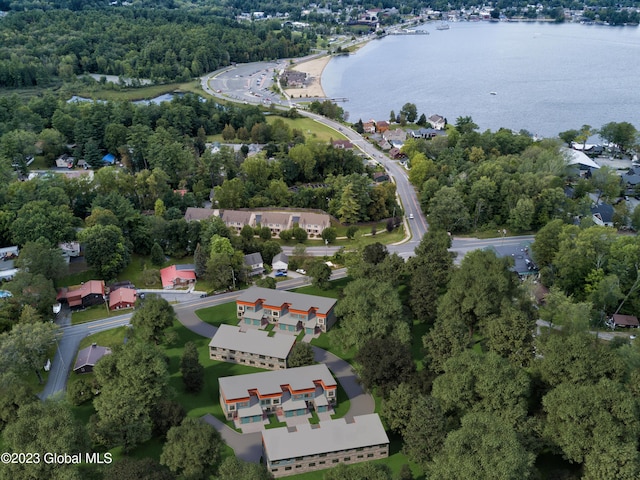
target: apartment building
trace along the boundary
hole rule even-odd
[[[313,410],[319,413],[329,413],[336,404],[337,392],[337,384],[325,363],[289,369],[219,378],[220,403],[227,420],[234,420],[238,425],[263,421],[268,414],[275,414],[281,422],[285,418],[309,414]]]
[[[344,418],[319,422],[317,425],[302,424],[292,428],[277,428],[262,431],[263,457],[269,470],[276,478],[316,470],[331,468],[341,463],[355,463],[389,457],[389,440],[377,413],[353,417],[350,422]]]
[[[271,370],[283,369],[287,368],[287,358],[296,340],[293,335],[275,334],[270,336],[270,332],[253,329],[244,329],[240,327],[221,324],[209,343],[210,359],[215,360],[248,365]]]
[[[242,323],[263,328],[270,324],[275,324],[275,330],[294,334],[302,330],[307,334],[313,334],[328,331],[336,320],[334,309],[336,303],[336,299],[257,287],[252,287],[243,292],[236,300],[237,310],[237,316]]]

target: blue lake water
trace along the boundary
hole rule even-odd
[[[609,122],[630,122],[640,131],[640,27],[613,27],[573,24],[461,22],[451,24],[450,30],[438,31],[435,24],[423,26],[431,35],[392,36],[370,42],[354,55],[334,57],[323,71],[322,84],[326,95],[331,98],[347,97],[349,101],[339,104],[349,113],[349,121],[374,119],[387,120],[392,109],[397,113],[406,102],[416,103],[419,113],[444,115],[451,124],[460,116],[471,116],[481,131],[505,127],[516,131],[523,129],[540,136],[554,136],[564,130],[580,128],[584,123],[598,128]]]

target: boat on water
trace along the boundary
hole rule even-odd
[[[435,28],[438,30],[448,30],[450,27],[448,23],[442,22],[444,23],[442,23]]]
[[[497,95],[497,92],[493,91],[492,92],[491,90],[490,95]]]

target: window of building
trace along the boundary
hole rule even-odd
[[[237,352],[234,350],[229,350],[229,353],[234,354]]]
[[[290,466],[286,466],[285,469],[286,471],[291,470],[292,470],[292,467]]]
[[[363,455],[358,455],[357,457],[358,459],[362,459],[363,457]]]
[[[374,454],[372,453],[368,453],[367,456],[367,458],[370,458],[374,456]]]
[[[248,362],[252,365],[255,365],[255,361],[251,360]]]
[[[352,459],[350,457],[346,457],[345,456],[344,461],[349,461]]]
[[[315,467],[316,465],[316,463],[315,462],[311,462],[310,464],[309,462],[309,467]]]
[[[280,403],[280,399],[278,398],[274,398],[273,400],[273,404],[278,404]]]
[[[271,363],[267,365],[271,368],[275,367],[274,366],[274,364],[271,364]]]
[[[335,458],[337,459],[333,459],[332,462],[333,463],[339,463],[339,459]]]
[[[326,457],[326,453],[321,453],[320,452],[319,457]]]
[[[319,465],[325,465],[326,463],[326,461],[321,461],[320,460]]]
[[[265,359],[265,356],[263,355],[259,355],[259,359]]]

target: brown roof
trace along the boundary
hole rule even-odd
[[[631,315],[615,314],[612,317],[614,325],[631,326],[640,326],[640,324],[637,317]]]
[[[82,304],[82,299],[87,296],[92,294],[105,295],[105,285],[103,280],[91,280],[82,284],[61,289],[57,297],[57,300],[66,299],[70,307],[71,306],[77,306]]]

